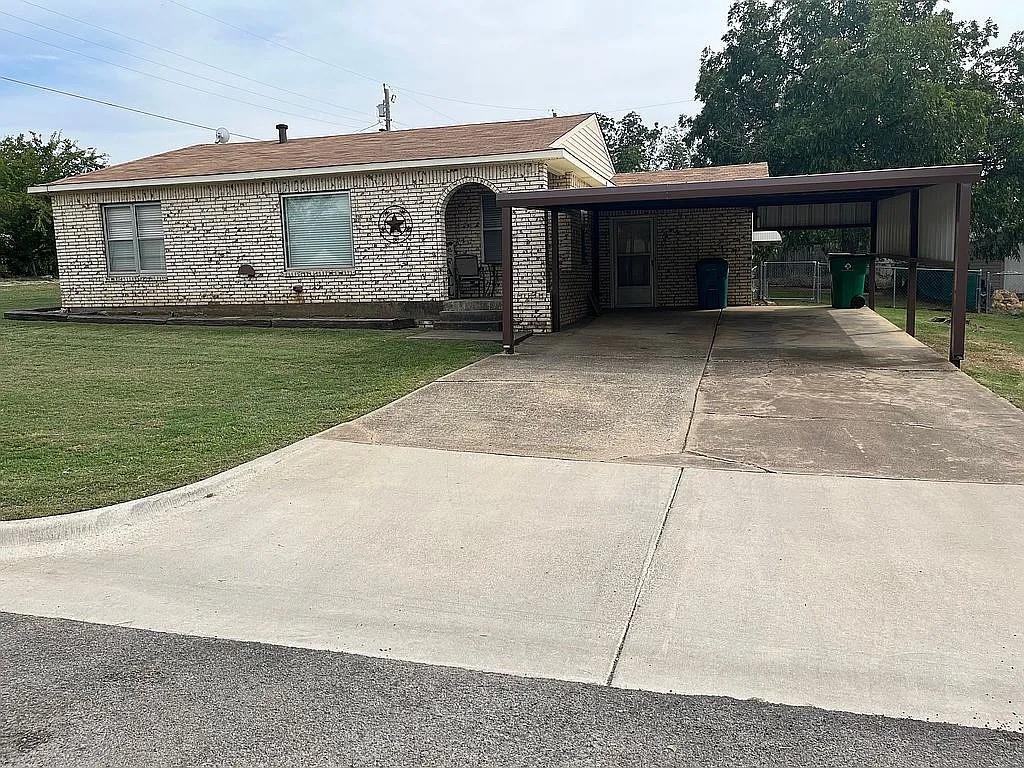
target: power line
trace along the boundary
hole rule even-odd
[[[0,10],[0,14],[60,35],[94,46],[102,48],[146,62],[164,68],[235,90],[246,92],[259,97],[309,110],[308,105],[290,101],[239,86],[235,84],[222,81],[136,54],[52,27]],[[357,124],[360,122],[349,117],[333,113],[313,107],[315,111]],[[33,38],[10,30],[5,30],[17,35],[58,48],[55,44]],[[62,48],[60,49],[83,56],[89,55],[70,49]],[[122,65],[100,59],[94,59],[117,67]],[[148,73],[141,73],[154,77],[159,77]],[[315,120],[319,118],[310,118]]]
[[[157,118],[176,123],[213,131],[213,127],[136,108],[90,97],[75,93],[12,78],[1,74],[0,79],[9,82],[67,96],[78,99]],[[237,133],[236,136],[257,141],[264,141],[258,138]]]
[[[318,63],[340,70],[354,76],[374,82],[378,82],[382,79],[359,71],[351,69],[272,39],[258,34],[249,30],[192,7],[178,0],[167,0],[173,4],[192,13],[212,20],[225,26]],[[409,93],[444,101],[488,108],[518,111],[537,112],[548,112],[545,108],[487,104],[458,98],[442,96],[421,91],[402,86],[396,85],[396,89]]]
[[[402,91],[402,95],[405,96],[418,105],[433,112],[446,119],[455,121],[457,118],[443,112],[415,98],[404,91]]]
[[[280,114],[306,119],[346,128],[349,127],[335,122],[321,119],[306,115],[290,112],[276,108],[221,94],[140,70],[57,45],[37,38],[0,27],[1,31],[38,43],[108,65],[116,67],[135,73],[190,90],[262,109],[273,110]]]
[[[175,51],[90,22],[49,8],[29,0],[20,0],[25,4],[46,12],[127,40],[200,65],[232,76],[243,80],[267,87],[305,99],[309,101],[321,103],[353,114],[362,117],[364,113],[347,106],[341,105],[256,79],[250,77]],[[103,47],[110,47],[87,40],[85,41]],[[172,69],[169,65],[161,65]]]
[[[624,107],[620,107],[612,109],[596,110],[603,112],[612,113],[632,111],[684,104],[694,104],[701,103],[700,100],[693,99],[680,100],[644,105]]]

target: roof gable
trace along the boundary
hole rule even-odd
[[[595,177],[606,183],[615,175],[613,163],[602,131],[596,115],[590,115],[589,117],[572,128],[564,135],[555,141],[552,146],[565,149],[577,163],[584,165]]]

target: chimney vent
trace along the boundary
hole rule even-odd
[[[279,143],[286,143],[288,140],[287,133],[288,125],[283,123],[275,125],[278,131],[279,139]]]

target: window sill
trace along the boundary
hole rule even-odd
[[[160,273],[108,273],[107,276],[108,281],[119,282],[133,282],[164,281],[168,280],[166,272]]]
[[[292,268],[288,268],[284,271],[285,276],[306,276],[308,277],[320,275],[331,275],[358,272],[358,266],[352,266],[350,267],[326,267],[306,269]]]

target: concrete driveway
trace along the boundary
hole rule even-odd
[[[530,338],[515,356],[495,356],[447,376],[401,400],[327,433],[335,439],[518,455],[787,472],[986,482],[1024,483],[1020,436],[1024,430],[1024,413],[963,374],[937,354],[873,312],[793,307],[756,307],[714,312],[646,312],[610,314],[562,333]]]
[[[1024,530],[1016,511],[1024,468],[1008,446],[1024,425],[1020,413],[870,312],[776,308],[707,313],[613,315],[560,335],[533,339],[515,357],[492,356],[373,413],[204,483],[139,504],[0,530],[0,610],[365,654],[517,674],[667,691],[716,694],[1024,731],[1024,644],[1018,614],[1024,599]],[[47,542],[54,525],[78,534]]]

